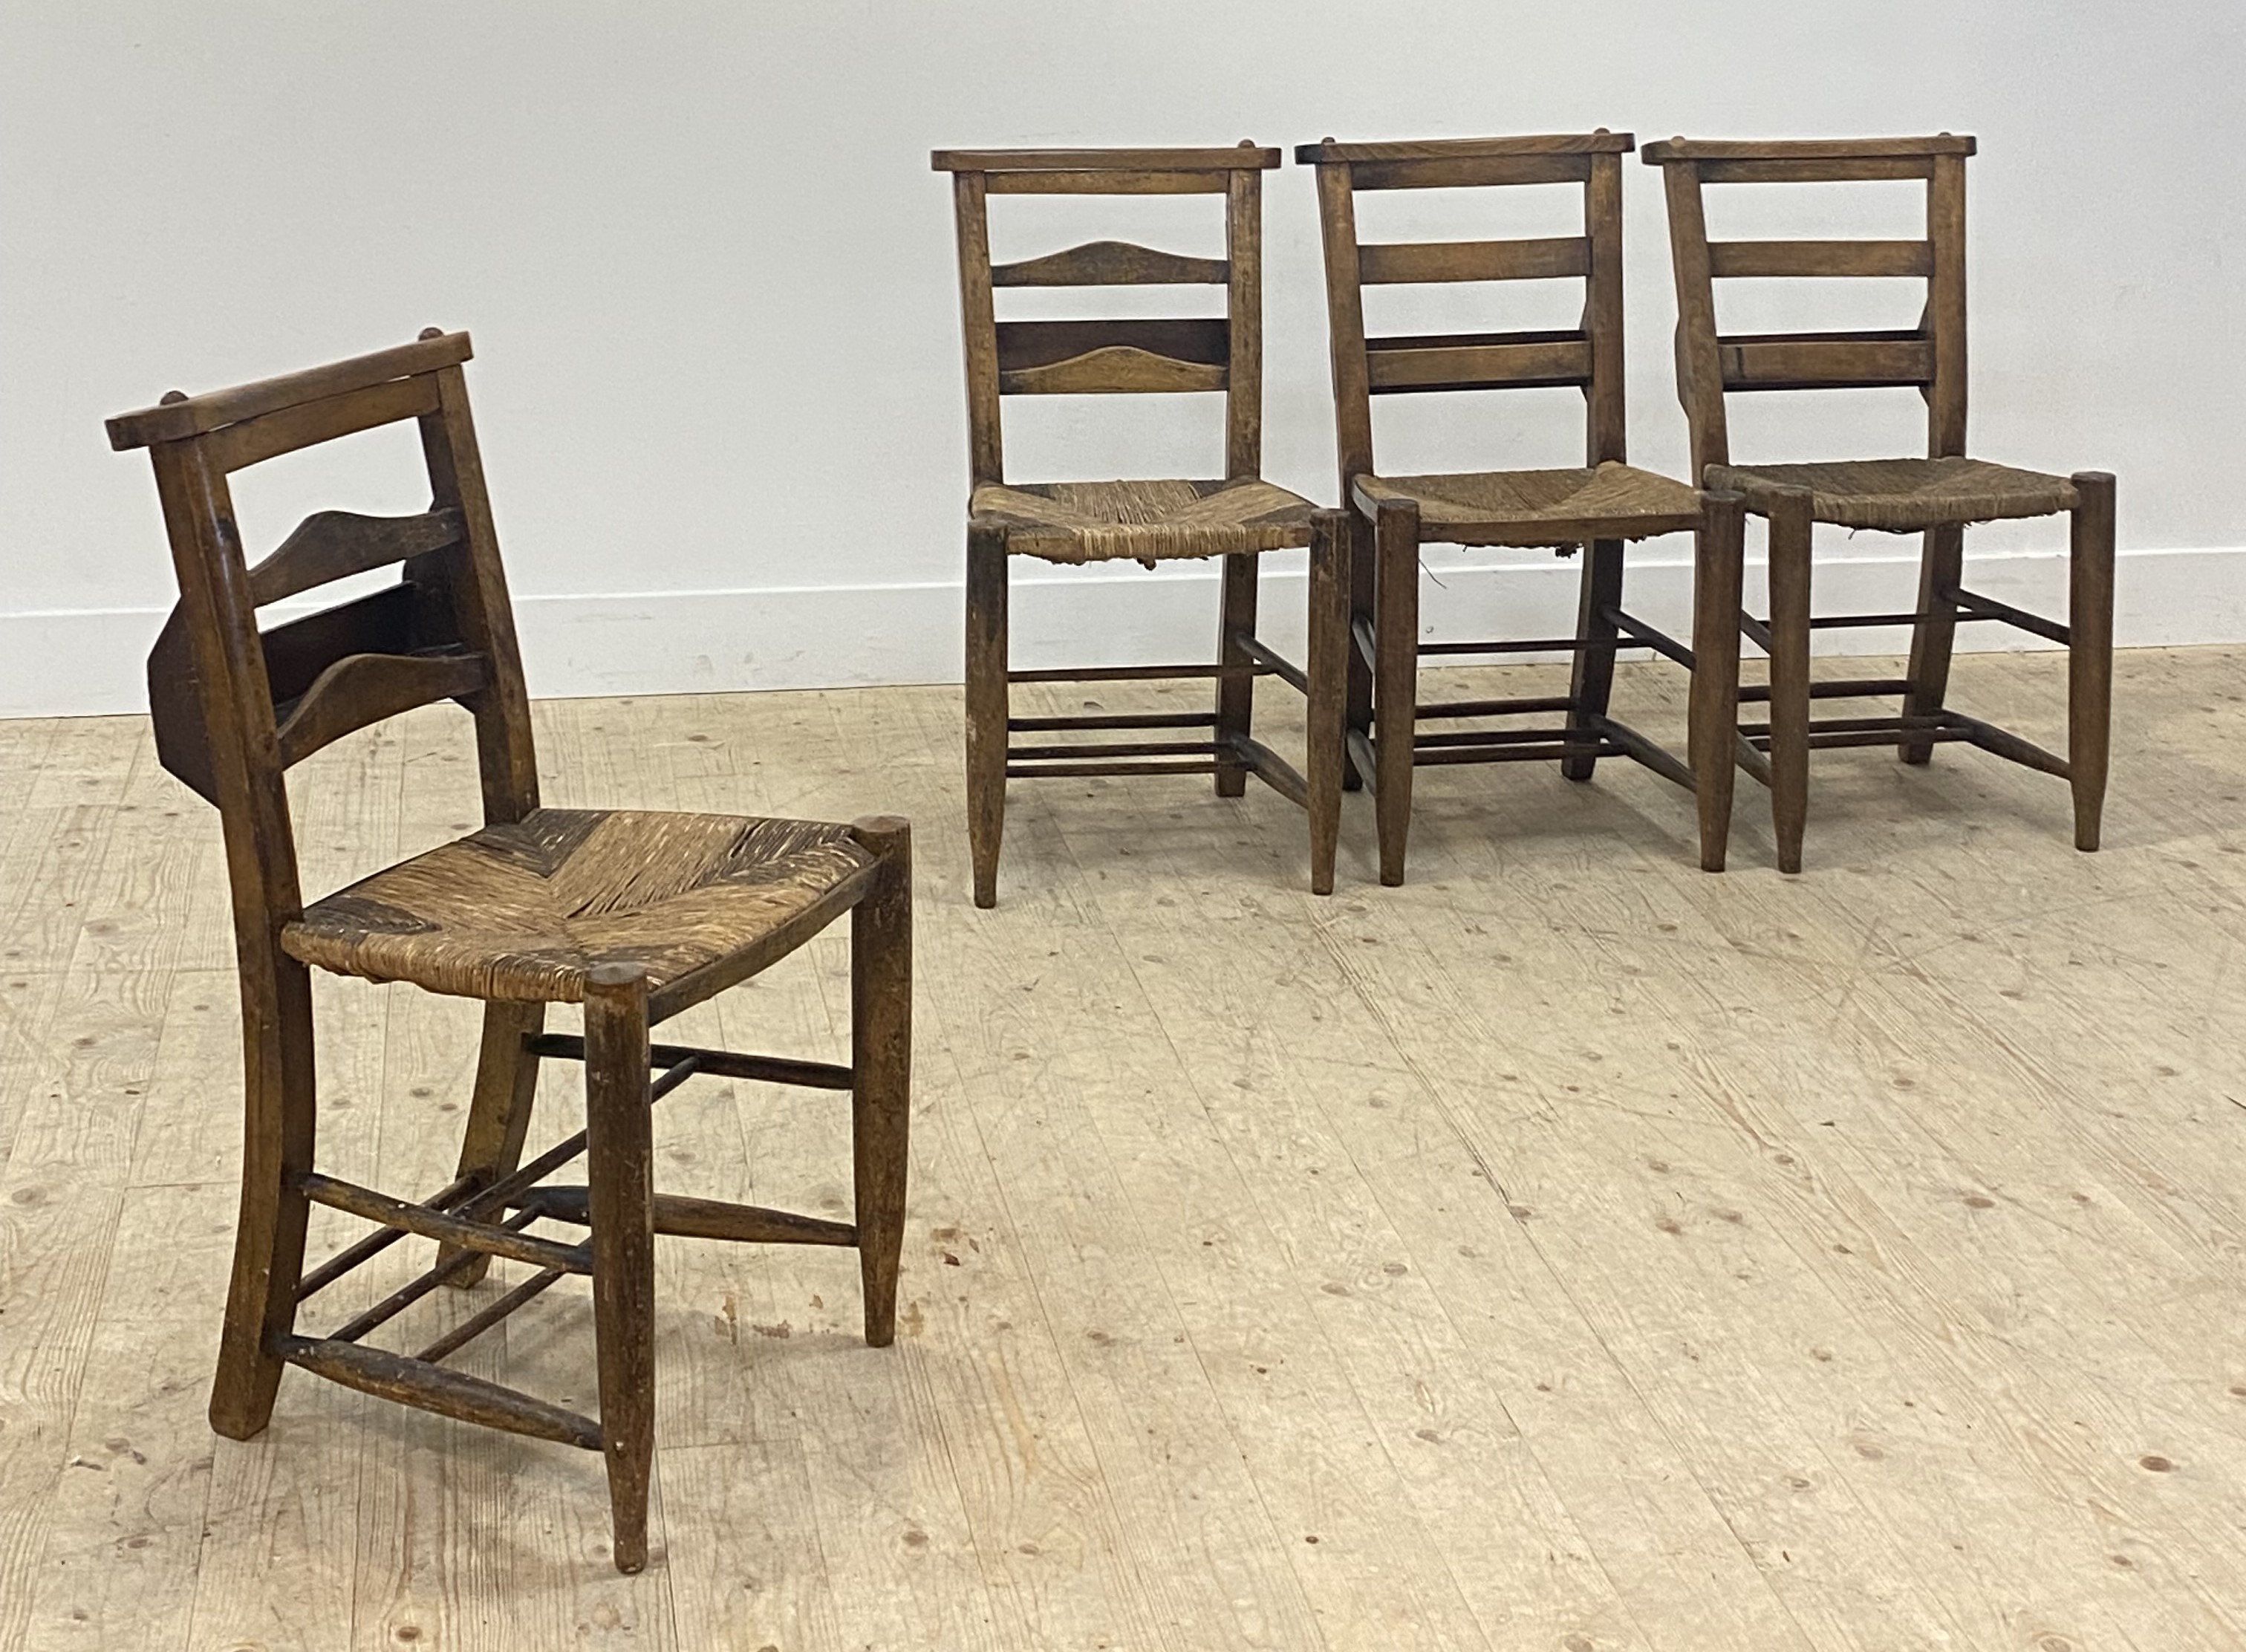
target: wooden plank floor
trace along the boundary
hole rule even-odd
[[[228,1263],[237,1166],[238,1037],[215,817],[161,773],[138,719],[0,724],[0,1649],[66,1648],[1293,1649],[2181,1649],[2246,1646],[2246,652],[2127,654],[2105,853],[2073,853],[2064,785],[1954,747],[1919,771],[1869,751],[1819,757],[1804,878],[1775,874],[1762,792],[1744,780],[1730,874],[1693,871],[1688,799],[1648,772],[1610,763],[1585,787],[1542,767],[1422,770],[1409,887],[1373,885],[1369,805],[1350,799],[1339,894],[1309,897],[1301,817],[1268,791],[1218,802],[1201,780],[1015,783],[998,910],[968,905],[956,689],[555,703],[537,708],[551,802],[915,819],[920,971],[914,1180],[897,1346],[864,1349],[849,1254],[668,1241],[662,1254],[657,1563],[636,1580],[612,1572],[599,1459],[389,1408],[292,1373],[264,1438],[217,1441],[202,1421]],[[447,1180],[473,1051],[473,1009],[397,989],[323,982],[325,1168],[410,1193]],[[432,710],[332,748],[298,772],[307,881],[323,887],[471,825],[474,780],[465,717]],[[846,1114],[830,1098],[698,1079],[664,1105],[657,1175],[671,1189],[832,1214],[847,1207]],[[682,1033],[832,1059],[847,1032],[845,954],[837,937],[688,1020]],[[590,1405],[589,1309],[565,1286],[460,1356],[466,1368]],[[1961,659],[1957,701],[2060,744],[2064,670],[2052,655]],[[1670,676],[1624,668],[1624,709],[1658,731],[1682,725]],[[457,1321],[517,1275],[505,1263],[478,1292],[428,1298],[399,1336]],[[1198,703],[1185,689],[1050,692],[1044,709]],[[312,1316],[339,1319],[417,1264],[404,1245]],[[566,1131],[579,1104],[550,1073],[540,1132]],[[1461,693],[1550,679],[1527,667],[1456,676]],[[1299,740],[1283,689],[1266,688],[1274,744]],[[355,1229],[320,1212],[316,1251]]]

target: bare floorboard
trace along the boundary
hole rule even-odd
[[[137,718],[0,724],[0,1649],[527,1648],[1378,1649],[2234,1649],[2246,1643],[2246,1234],[2245,652],[2125,654],[2105,852],[2072,852],[2065,785],[1953,746],[1921,771],[1873,751],[1820,754],[1803,878],[1773,872],[1765,793],[1742,778],[1730,873],[1698,874],[1686,795],[1621,760],[1577,786],[1542,765],[1421,770],[1408,886],[1377,887],[1369,804],[1348,800],[1338,894],[1310,897],[1302,817],[1268,790],[1220,801],[1202,778],[1015,782],[996,912],[969,905],[956,689],[545,703],[537,708],[548,802],[915,820],[919,928],[914,1175],[897,1344],[867,1349],[851,1253],[668,1241],[660,1251],[655,1563],[636,1579],[613,1572],[599,1458],[387,1407],[295,1372],[262,1438],[217,1440],[202,1417],[227,1274],[239,1153],[239,1030],[215,817],[160,772]],[[323,1167],[412,1196],[450,1178],[474,1048],[473,1006],[340,980],[320,984]],[[426,710],[322,751],[292,777],[308,884],[323,889],[472,826],[476,779],[465,717]],[[659,1186],[847,1218],[847,1099],[701,1078],[663,1104]],[[672,1030],[745,1050],[847,1060],[848,958],[841,930]],[[565,1283],[457,1355],[461,1368],[590,1409],[589,1305]],[[1957,664],[1957,703],[2063,744],[2064,674],[2054,656],[1975,656]],[[1027,689],[1020,710],[1200,709],[1205,684]],[[378,1339],[414,1348],[523,1276],[505,1262],[472,1292],[435,1292]],[[409,1241],[304,1310],[323,1329],[403,1281],[427,1248]],[[1683,708],[1673,673],[1625,665],[1617,694],[1630,721],[1676,733]],[[575,1069],[548,1064],[533,1146],[582,1121]],[[1442,673],[1441,693],[1544,692],[1550,668]],[[1275,746],[1300,745],[1292,697],[1267,684],[1259,710]],[[316,1255],[364,1229],[317,1212]]]

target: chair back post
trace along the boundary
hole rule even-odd
[[[1262,178],[1260,170],[1243,166],[1228,172],[1226,214],[1228,358],[1227,371],[1227,476],[1228,479],[1260,478],[1262,467],[1263,309],[1262,296]],[[1241,149],[1254,152],[1253,140],[1242,139]]]
[[[1367,348],[1355,217],[1353,174],[1350,162],[1331,156],[1337,146],[1331,139],[1297,149],[1297,160],[1316,167],[1328,313],[1331,390],[1334,400],[1340,500],[1346,510],[1355,479],[1373,471]]]
[[[1011,395],[1226,391],[1226,479],[1256,478],[1262,466],[1262,173],[1279,164],[1279,152],[1244,140],[1233,148],[936,151],[931,168],[952,173],[967,388],[970,486],[1004,482],[1001,402]],[[992,194],[1161,195],[1210,193],[1225,197],[1225,257],[1188,258],[1111,240],[1015,262],[993,264],[987,201]],[[1225,288],[1224,319],[997,321],[995,288],[1197,285]]]
[[[1587,461],[1592,467],[1607,461],[1623,462],[1627,458],[1626,373],[1624,343],[1621,153],[1610,151],[1593,154],[1584,191],[1584,233],[1589,256],[1582,330],[1591,347],[1589,382],[1585,390],[1587,403]]]
[[[475,719],[482,800],[487,825],[517,821],[540,806],[535,747],[512,608],[462,369],[455,364],[436,371],[439,410],[419,419],[419,432],[431,484],[433,512],[459,511],[463,537],[457,545],[427,553],[406,563],[405,580],[449,597],[458,634],[487,660],[491,680],[487,687],[462,699]]]
[[[302,915],[303,898],[284,774],[288,767],[338,738],[420,704],[453,698],[474,716],[487,824],[516,820],[538,805],[535,757],[516,639],[460,365],[473,352],[466,335],[429,331],[413,344],[243,386],[164,402],[107,421],[112,447],[150,451],[180,595],[148,660],[152,717],[163,766],[220,809],[227,842],[237,937],[246,980],[285,973],[277,945],[281,928]],[[260,562],[248,561],[228,484],[228,474],[274,457],[408,418],[417,420],[432,495],[429,512],[404,519],[316,512]],[[258,607],[390,564],[403,565],[399,584],[262,631]]]
[[[227,853],[238,951],[245,977],[279,963],[279,929],[302,914],[303,897],[269,683],[229,487],[201,436],[151,445],[151,455],[180,596],[151,661],[149,689],[160,760],[219,808]],[[165,656],[183,641],[188,657],[184,672],[169,671]]]
[[[1971,136],[1942,133],[1931,137],[1776,141],[1671,139],[1646,146],[1643,160],[1663,169],[1678,312],[1677,381],[1691,428],[1696,480],[1710,464],[1730,464],[1724,399],[1729,393],[1771,390],[1907,386],[1917,389],[1928,406],[1928,449],[1930,459],[1964,455],[1967,398],[1964,162],[1977,147]],[[1705,216],[1705,184],[1845,182],[1915,179],[1926,186],[1925,234],[1923,241],[1801,241],[1710,242]],[[1927,282],[1926,306],[1914,328],[1727,337],[1718,332],[1712,283],[1722,277],[1918,277]]]
[[[1962,457],[1966,452],[1967,389],[1965,153],[1946,153],[1936,155],[1928,184],[1927,231],[1931,256],[1926,322],[1934,349],[1933,381],[1926,391],[1929,411],[1929,457]]]
[[[1627,459],[1620,158],[1636,146],[1631,134],[1599,129],[1590,133],[1346,145],[1329,139],[1297,148],[1297,159],[1317,172],[1340,486],[1345,500],[1358,478],[1375,472],[1370,405],[1372,395],[1487,388],[1572,386],[1586,398],[1586,459],[1590,465]],[[1582,235],[1559,239],[1396,244],[1361,244],[1354,216],[1357,193],[1367,189],[1501,187],[1570,182],[1582,188]],[[1365,330],[1363,289],[1367,284],[1481,282],[1574,277],[1585,281],[1584,307],[1574,330],[1371,339]]]
[[[954,195],[967,389],[971,488],[1004,479],[1003,438],[987,207],[986,174],[977,169],[954,173]]]

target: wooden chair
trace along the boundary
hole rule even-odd
[[[1589,780],[1600,757],[1628,756],[1697,794],[1702,866],[1722,869],[1730,814],[1738,642],[1727,621],[1739,589],[1741,525],[1737,502],[1626,465],[1620,158],[1635,146],[1630,134],[1598,131],[1589,134],[1392,143],[1303,145],[1297,160],[1317,167],[1341,486],[1352,538],[1344,609],[1313,616],[1313,636],[1341,636],[1348,676],[1344,707],[1313,729],[1310,809],[1314,842],[1336,833],[1345,757],[1374,789],[1382,883],[1403,882],[1414,765],[1557,758],[1569,778]],[[1514,386],[1580,388],[1587,403],[1586,467],[1431,475],[1389,473],[1375,466],[1371,398]],[[1419,547],[1425,543],[1587,549],[1576,635],[1557,640],[1425,642],[1419,639]],[[1359,191],[1558,184],[1582,188],[1584,233],[1567,238],[1461,242],[1360,244],[1354,201]],[[1536,280],[1581,279],[1587,296],[1579,325],[1564,330],[1366,337],[1362,289],[1369,284]],[[1572,684],[1565,696],[1420,704],[1415,682],[1421,657],[1562,651],[1573,656]],[[1623,608],[1624,541],[1679,532],[1697,534],[1695,644],[1690,649]],[[1686,761],[1608,715],[1615,652],[1644,644],[1693,670]],[[1546,727],[1419,731],[1419,723],[1526,715],[1561,716]]]
[[[240,1227],[210,1417],[220,1434],[246,1439],[266,1427],[284,1365],[445,1415],[602,1451],[610,1484],[616,1567],[643,1567],[653,1438],[653,1235],[657,1234],[855,1247],[869,1343],[891,1342],[906,1181],[910,1024],[910,829],[893,816],[841,825],[705,815],[541,808],[523,675],[464,383],[468,336],[430,331],[405,347],[133,412],[108,422],[112,446],[150,450],[181,593],[148,665],[157,748],[165,767],[220,809],[231,877],[245,1030],[246,1125]],[[456,1180],[424,1198],[402,1199],[322,1174],[316,1167],[311,967],[485,1001],[480,1060]],[[307,905],[302,896],[283,771],[314,751],[394,713],[449,698],[473,714],[486,823],[483,829]],[[857,1203],[850,1224],[650,1192],[650,1103],[696,1073],[848,1091],[853,1106]],[[772,964],[846,913],[852,914],[853,1059],[848,1066],[649,1044],[650,1027]],[[417,420],[433,497],[427,513],[398,519],[319,512],[262,561],[248,561],[228,492],[230,472],[340,436],[404,419]],[[599,1421],[442,1365],[445,1357],[566,1275],[591,1275],[597,1341]],[[496,1254],[539,1270],[410,1357],[367,1346],[364,1336],[439,1284],[473,1284]],[[409,1233],[439,1241],[437,1264],[372,1309],[321,1335],[299,1334],[298,1306]],[[583,1062],[588,1129],[521,1164],[540,1058]],[[258,607],[397,562],[398,584],[260,633]],[[378,1230],[308,1273],[303,1265],[310,1204],[365,1217]],[[582,1003],[583,1037],[545,1033],[547,1004]],[[584,1187],[543,1183],[579,1152],[589,1158]],[[590,1228],[578,1243],[528,1232],[547,1220]]]
[[[2108,765],[2113,560],[2113,477],[2093,472],[2062,479],[1965,458],[1967,407],[1964,167],[1976,139],[1946,133],[1931,138],[1739,142],[1676,139],[1648,145],[1643,160],[1664,169],[1678,309],[1678,380],[1691,427],[1694,474],[1705,486],[1735,491],[1769,524],[1770,620],[1740,622],[1770,656],[1770,686],[1743,694],[1769,699],[1769,723],[1747,728],[1742,761],[1770,785],[1780,868],[1800,870],[1810,750],[1895,742],[1904,763],[1927,764],[1936,743],[1960,741],[2071,781],[2077,847],[2096,849]],[[1730,462],[1725,397],[1732,392],[1875,386],[1916,388],[1928,404],[1928,458],[1739,466]],[[1709,241],[1702,199],[1705,184],[1834,182],[1918,179],[1926,184],[1926,235],[1916,241]],[[1944,704],[1957,624],[1998,620],[2066,647],[2070,654],[2068,756],[2064,758]],[[1926,307],[1909,330],[1720,335],[1712,288],[1718,277],[1902,277],[1926,282]],[[1968,522],[2071,514],[2070,614],[2065,625],[1963,588],[1963,531]],[[1811,617],[1812,523],[1923,535],[1918,601],[1909,614]],[[1902,679],[1809,682],[1809,645],[1814,629],[1907,623],[1913,628],[1909,668]],[[1812,700],[1900,695],[1900,716],[1811,719]]]
[[[1308,676],[1256,636],[1259,554],[1310,545],[1314,580],[1330,574],[1337,553],[1310,501],[1261,479],[1261,173],[1279,164],[1279,152],[1245,142],[1235,148],[935,152],[933,169],[953,174],[963,309],[971,476],[966,578],[967,784],[976,905],[994,906],[1008,777],[1213,773],[1218,796],[1240,797],[1251,773],[1300,806],[1308,797],[1303,776],[1250,732],[1255,677],[1272,674],[1307,694]],[[1214,663],[1010,670],[1008,662],[1008,558],[1014,554],[1063,564],[1223,557],[1217,659]],[[1227,398],[1225,472],[1219,479],[1009,484],[1003,459],[1001,400],[1009,395],[1222,391]],[[986,199],[992,194],[1161,195],[1208,193],[1225,198],[1226,258],[1187,257],[1109,240],[1004,265],[991,263]],[[1222,318],[997,321],[993,289],[1169,285],[1222,286],[1227,307]],[[1215,710],[1206,713],[1132,713],[1011,717],[1011,683],[1215,677]],[[1312,864],[1313,888],[1331,890],[1331,851]],[[1207,739],[1147,738],[1150,731],[1208,729]],[[1120,740],[1055,741],[1062,731],[1122,733]],[[1016,745],[1016,731],[1040,737]]]

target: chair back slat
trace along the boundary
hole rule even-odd
[[[1717,277],[1926,277],[1933,274],[1933,248],[1927,241],[1712,241],[1708,248],[1712,274]]]
[[[1931,156],[1807,158],[1804,159],[1715,160],[1697,163],[1702,180],[1713,183],[1804,183],[1923,180],[1931,177],[1935,161]]]
[[[1590,464],[1625,459],[1622,330],[1620,158],[1635,146],[1630,134],[1601,131],[1590,133],[1369,144],[1324,142],[1298,147],[1296,159],[1317,169],[1342,493],[1348,498],[1357,478],[1374,472],[1370,399],[1374,395],[1505,388],[1574,387],[1586,395],[1586,458]],[[1582,190],[1583,233],[1574,236],[1440,242],[1363,243],[1357,237],[1355,197],[1362,190],[1574,184]],[[1565,330],[1371,337],[1365,329],[1363,289],[1365,286],[1552,280],[1582,280],[1585,303],[1580,324]]]
[[[1458,188],[1543,183],[1582,183],[1589,178],[1593,161],[1589,155],[1497,155],[1419,160],[1369,160],[1351,163],[1354,186],[1365,190]]]
[[[108,422],[112,445],[151,450],[181,595],[148,660],[158,755],[167,769],[220,808],[225,823],[244,948],[302,908],[284,770],[344,735],[420,704],[457,700],[473,714],[487,821],[514,821],[537,806],[535,758],[515,634],[459,365],[472,356],[467,335],[430,332],[414,344],[201,397],[180,397]],[[398,518],[316,512],[254,567],[244,553],[228,475],[262,459],[406,418],[417,422],[432,501],[428,512]],[[262,630],[257,608],[395,563],[398,584]]]
[[[1229,277],[1227,260],[1188,257],[1109,239],[1092,242],[1047,255],[991,267],[990,279],[993,288],[1194,284],[1224,284]]]
[[[968,401],[971,484],[1004,481],[1002,398],[1016,395],[1223,392],[1227,397],[1226,474],[1256,475],[1261,464],[1261,173],[1278,164],[1278,151],[1245,143],[1232,148],[934,152],[932,167],[953,174]],[[990,258],[988,199],[991,194],[1220,194],[1225,195],[1225,256],[1191,257],[1114,240],[1097,241],[1040,256],[995,265]],[[997,289],[1222,284],[1226,292],[1226,315],[1216,318],[997,321],[993,294]]]
[[[1572,237],[1458,242],[1362,244],[1358,249],[1359,279],[1365,285],[1433,283],[1582,277],[1590,273],[1591,250],[1588,237]]]
[[[459,365],[472,357],[469,336],[454,332],[241,386],[174,399],[108,419],[105,425],[115,451],[129,451],[200,434],[267,413],[399,379],[428,374],[445,367]]]
[[[269,411],[209,432],[206,438],[211,462],[222,472],[230,473],[282,455],[400,420],[431,416],[438,410],[438,391],[432,376],[419,376],[353,391]]]
[[[1592,378],[1590,342],[1579,332],[1391,337],[1367,342],[1367,388],[1370,394],[1514,387],[1585,387]]]
[[[343,737],[413,708],[446,699],[466,698],[489,686],[489,663],[482,655],[457,651],[422,655],[359,653],[344,656],[328,666],[296,702],[276,708],[282,713],[276,734],[282,765],[291,765]]]
[[[252,599],[260,606],[279,602],[323,584],[443,549],[461,541],[464,528],[459,513],[446,509],[402,517],[379,518],[338,511],[318,512],[305,520],[275,551],[248,569]]]
[[[1970,136],[1943,133],[1930,137],[1777,142],[1675,139],[1647,145],[1643,159],[1664,169],[1678,311],[1678,383],[1691,427],[1695,475],[1731,459],[1724,399],[1727,393],[1780,390],[1916,387],[1929,405],[1929,456],[1954,457],[1964,451],[1966,398],[1964,162],[1977,146]],[[1710,184],[1842,182],[1895,179],[1919,180],[1926,187],[1926,234],[1921,240],[1709,241],[1703,191]],[[1722,335],[1717,330],[1713,283],[1719,279],[1766,277],[1904,278],[1926,282],[1926,305],[1919,326],[1905,330],[1809,331],[1782,335]]]
[[[1095,393],[1209,391],[1225,389],[1230,355],[1228,327],[1222,318],[1011,322],[996,324],[999,390],[1007,394]]]
[[[989,194],[1224,194],[1227,176],[1222,171],[1205,170],[1182,171],[1149,169],[1136,171],[1077,171],[993,172],[987,176]]]
[[[1872,387],[1922,387],[1931,384],[1936,374],[1932,343],[1921,332],[1865,331],[1846,333],[1722,336],[1719,339],[1722,380],[1725,391]]]

